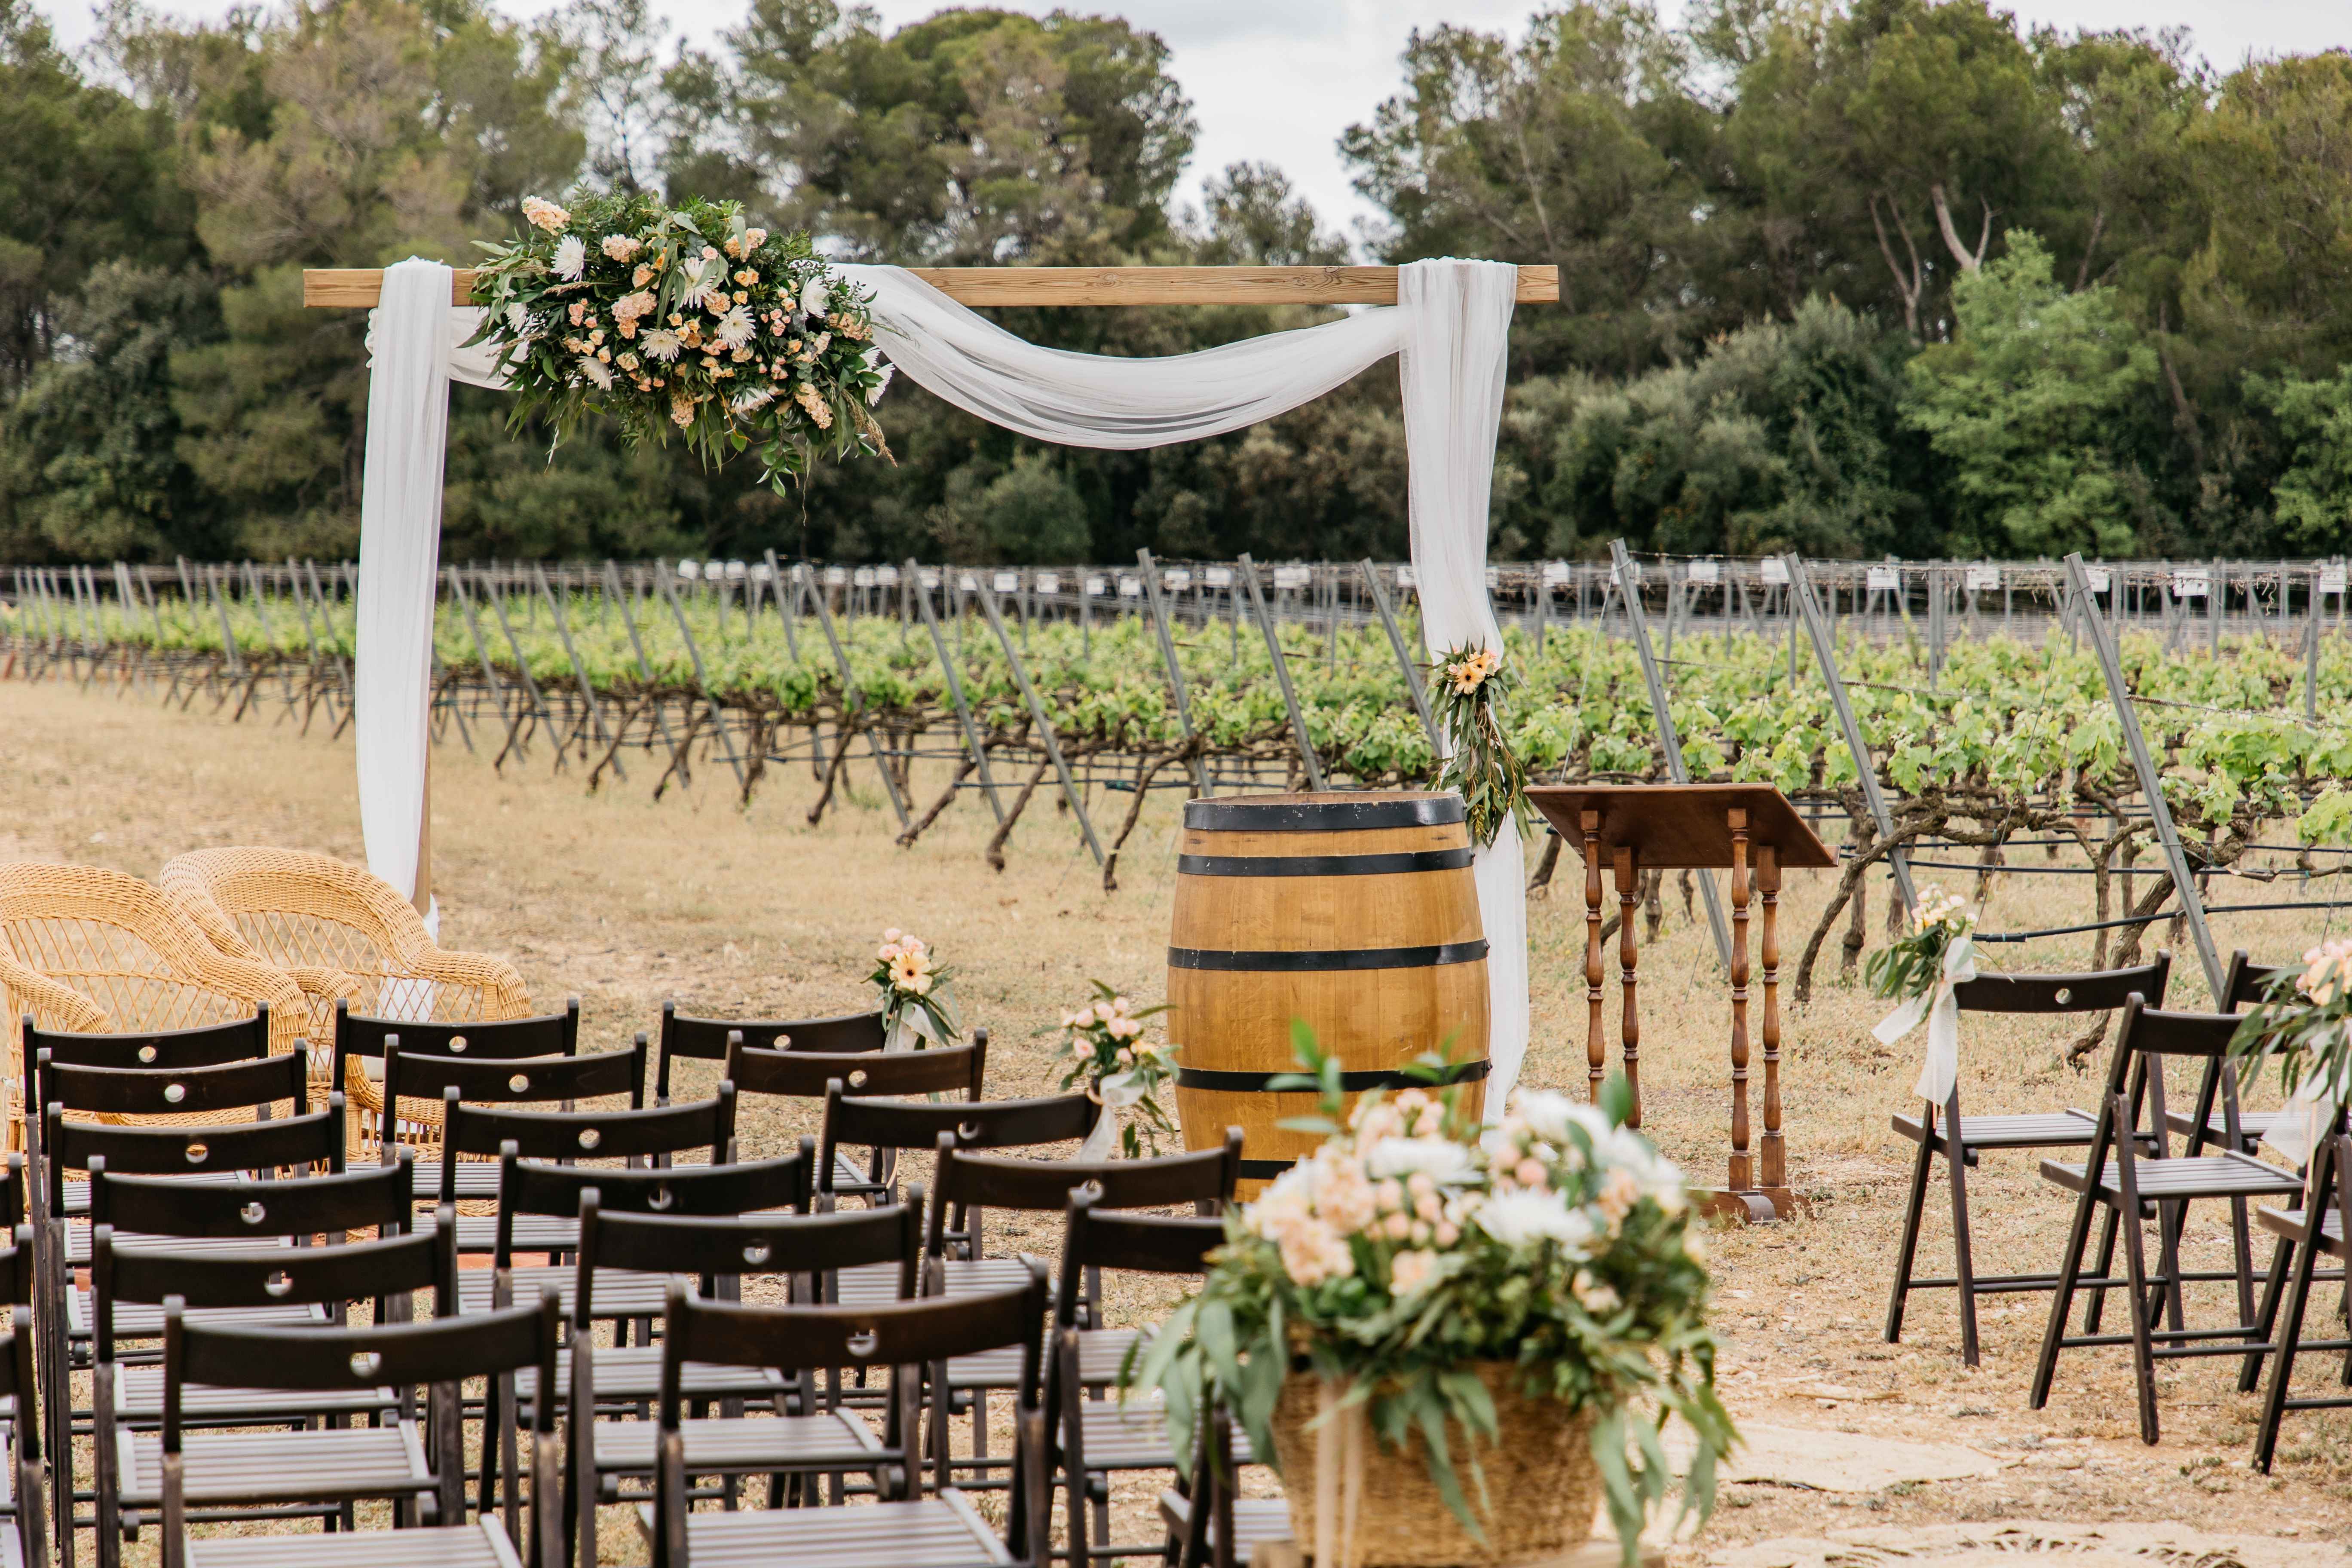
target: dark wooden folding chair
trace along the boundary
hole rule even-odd
[[[2308,1164],[2301,1208],[2292,1210],[2264,1206],[2256,1211],[2260,1224],[2278,1238],[2263,1307],[2264,1332],[2276,1321],[2275,1351],[2252,1459],[2252,1468],[2269,1473],[2286,1411],[2352,1407],[2352,1336],[2304,1340],[2305,1319],[2314,1283],[2342,1280],[2336,1312],[2352,1323],[2352,1134],[2340,1122],[2334,1135],[2323,1139]],[[2295,1357],[2306,1351],[2343,1352],[2335,1395],[2292,1397]],[[2322,1271],[2315,1266],[2322,1256],[2337,1261],[2336,1268]],[[2285,1289],[2283,1312],[2276,1300],[2283,1275]]]
[[[1215,1405],[1197,1425],[1188,1483],[1163,1490],[1159,1499],[1160,1512],[1170,1540],[1164,1552],[1175,1568],[1236,1568],[1250,1562],[1259,1543],[1291,1539],[1294,1530],[1286,1500],[1280,1498],[1245,1498],[1238,1496],[1234,1481],[1244,1446],[1226,1408]]]
[[[434,1056],[497,1060],[577,1054],[580,998],[572,996],[562,1013],[515,1019],[456,1023],[373,1017],[351,1013],[347,1001],[337,1000],[331,1083],[348,1091],[353,1063],[371,1077],[379,1072],[388,1039],[411,1057]],[[495,1169],[477,1164],[457,1173],[457,1196],[467,1199],[495,1197]],[[436,1200],[442,1184],[438,1158],[421,1149],[415,1173],[420,1200]]]
[[[618,1487],[623,1477],[652,1477],[656,1470],[656,1428],[645,1421],[595,1421],[591,1414],[661,1394],[665,1369],[660,1353],[594,1348],[592,1270],[631,1271],[643,1277],[699,1279],[703,1295],[730,1299],[744,1275],[782,1276],[794,1300],[814,1306],[831,1300],[831,1279],[839,1268],[866,1266],[895,1269],[902,1300],[912,1300],[920,1257],[921,1191],[918,1184],[905,1204],[840,1214],[751,1214],[713,1218],[604,1211],[598,1189],[583,1194],[581,1252],[571,1339],[570,1453],[581,1562],[593,1561],[596,1503],[625,1500]],[[731,1508],[740,1477],[770,1476],[769,1506],[784,1505],[787,1478],[840,1477],[870,1472],[877,1449],[868,1426],[842,1408],[836,1367],[753,1367],[688,1361],[677,1373],[678,1393],[692,1405],[680,1425],[688,1477],[718,1477],[719,1484],[691,1495],[721,1498]],[[742,1406],[752,1399],[766,1405],[773,1418],[746,1416]],[[793,1487],[794,1500],[816,1502],[814,1485]],[[721,1416],[695,1414],[710,1399],[723,1401]]]
[[[1049,1420],[1069,1531],[1068,1561],[1076,1568],[1100,1558],[1174,1554],[1176,1534],[1160,1547],[1114,1546],[1110,1539],[1109,1480],[1115,1471],[1176,1470],[1179,1489],[1190,1489],[1164,1414],[1157,1405],[1100,1398],[1099,1390],[1117,1378],[1141,1336],[1104,1327],[1099,1315],[1099,1275],[1102,1268],[1170,1276],[1203,1274],[1206,1254],[1226,1239],[1221,1217],[1174,1217],[1113,1212],[1103,1202],[1104,1194],[1089,1182],[1067,1193],[1065,1239],[1047,1374]],[[1234,1128],[1223,1151],[1238,1173],[1242,1133]],[[1231,1458],[1246,1464],[1253,1458],[1244,1446]]]
[[[849,1094],[868,1097],[958,1094],[967,1104],[982,1101],[987,1051],[987,1031],[980,1030],[971,1046],[886,1053],[835,1053],[755,1048],[742,1042],[740,1031],[731,1031],[723,1072],[740,1095],[824,1100],[828,1082],[839,1078]],[[887,1193],[895,1175],[897,1149],[875,1148],[864,1166],[841,1148],[835,1151],[834,1197],[875,1195]]]
[[[561,1308],[544,1297],[538,1304],[494,1314],[368,1328],[288,1332],[194,1324],[173,1305],[167,1312],[163,1443],[164,1568],[564,1568],[560,1464],[551,1411],[542,1411],[534,1428],[530,1521],[521,1555],[510,1531],[487,1514],[467,1524],[464,1508],[465,1465],[460,1387],[467,1379],[509,1375],[522,1368],[551,1380],[562,1328]],[[373,1398],[384,1386],[428,1389],[426,1431],[419,1447],[432,1528],[291,1537],[192,1537],[188,1532],[186,1426],[200,1415],[211,1384],[244,1379],[292,1405]]]
[[[91,1156],[91,1214],[94,1230],[103,1226],[118,1260],[125,1250],[142,1247],[246,1254],[268,1247],[307,1247],[319,1237],[341,1247],[355,1233],[373,1231],[379,1241],[404,1234],[413,1218],[409,1173],[399,1166],[316,1176],[201,1184],[113,1174],[101,1156]],[[255,1478],[270,1478],[287,1451],[278,1435],[210,1434],[194,1440],[189,1491],[203,1518],[242,1519],[348,1515],[347,1498],[335,1498],[324,1510],[276,1500],[254,1506]],[[161,1502],[161,1450],[152,1433],[135,1430],[100,1401],[96,1459],[97,1522],[104,1562],[114,1526],[135,1536],[142,1512]],[[120,1379],[128,1362],[124,1342],[161,1338],[163,1326],[160,1301],[117,1298],[92,1303],[101,1353],[97,1359],[98,1380]],[[377,1478],[408,1475],[409,1454],[398,1429],[319,1433],[310,1459],[346,1466]],[[194,1311],[196,1321],[279,1327],[310,1326],[341,1321],[344,1302],[271,1302]],[[406,1299],[394,1295],[388,1303],[394,1314],[407,1310]]]
[[[667,1103],[672,1093],[672,1062],[677,1059],[724,1062],[730,1035],[740,1033],[748,1047],[761,1050],[803,1051],[823,1054],[868,1054],[884,1052],[887,1039],[880,1011],[810,1019],[727,1019],[689,1016],[678,1012],[676,1002],[664,1002],[661,1008],[655,1095],[656,1104]],[[984,1043],[985,1031],[977,1031],[974,1038]]]
[[[98,1034],[43,1030],[29,1014],[23,1016],[22,1038],[27,1081],[31,1081],[31,1067],[45,1050],[55,1062],[83,1066],[119,1068],[181,1068],[222,1065],[269,1056],[269,1010],[267,1002],[257,1004],[254,1017],[178,1030]]]
[[[2029,1399],[2033,1410],[2045,1406],[2063,1350],[2128,1344],[2133,1354],[2141,1436],[2152,1446],[2161,1436],[2153,1380],[2155,1360],[2223,1355],[2245,1357],[2249,1375],[2266,1350],[2253,1291],[2243,1200],[2300,1192],[2301,1178],[2241,1152],[2234,1114],[2218,1094],[2238,1019],[2236,1016],[2160,1012],[2133,995],[2126,1003],[2093,1138],[2083,1163],[2044,1159],[2043,1177],[2078,1194]],[[2186,1152],[2175,1158],[2158,1139],[2151,1157],[2133,1136],[2126,1086],[2143,1059],[2174,1057],[2204,1063]],[[2182,1227],[2189,1204],[2204,1199],[2233,1200],[2234,1270],[2186,1272],[2179,1262]],[[2124,1289],[2132,1319],[2128,1334],[2066,1333],[2074,1293],[2093,1288]],[[2235,1286],[2238,1321],[2226,1327],[2185,1328],[2180,1285],[2197,1279],[2230,1279]],[[2126,1279],[2084,1278],[2083,1268],[2092,1218],[2098,1210],[2114,1214],[2123,1233]],[[2147,1204],[2156,1209],[2161,1243],[2158,1268],[2147,1268],[2141,1224]],[[2205,1131],[2218,1101],[2226,1108],[2221,1152],[2207,1154]],[[2156,1105],[2156,1126],[2163,1126],[2161,1100]]]
[[[5,1401],[6,1464],[5,1497],[0,1497],[0,1563],[8,1568],[31,1568],[47,1563],[46,1483],[42,1467],[37,1389],[39,1380],[30,1306],[20,1302],[9,1306],[10,1332],[0,1347],[0,1401]],[[31,1226],[19,1227],[14,1250],[23,1255],[21,1271],[28,1284],[31,1274]]]
[[[892,1151],[933,1150],[941,1147],[941,1134],[952,1134],[954,1148],[971,1151],[1031,1147],[1084,1140],[1102,1112],[1102,1107],[1085,1093],[1017,1100],[930,1103],[850,1095],[840,1074],[828,1080],[818,1172],[821,1207],[838,1196],[833,1183],[844,1145]],[[968,1227],[960,1221],[949,1237],[960,1248],[969,1248]]]
[[[2221,1013],[2236,1013],[2267,999],[2273,981],[2279,976],[2301,973],[2299,966],[2252,964],[2245,950],[2234,950],[2225,972],[2222,998],[2216,1010]],[[2284,1111],[2236,1111],[2242,1152],[2251,1153],[2284,1115]],[[2208,1142],[2217,1142],[2223,1137],[2223,1113],[2238,1106],[2239,1084],[2234,1064],[2225,1064],[2221,1089],[2223,1103],[2216,1109],[2207,1132]],[[2185,1138],[2193,1130],[2186,1111],[2173,1110],[2167,1117],[2168,1131]]]
[[[1916,1145],[1884,1336],[1886,1343],[1899,1342],[1910,1291],[1951,1289],[1958,1292],[1963,1359],[1971,1367],[1979,1363],[1978,1295],[2049,1290],[2056,1286],[2055,1275],[2033,1274],[1980,1277],[1975,1272],[1967,1191],[1967,1170],[1978,1165],[1982,1151],[2079,1148],[2091,1142],[2097,1113],[2072,1109],[2021,1115],[1965,1116],[1957,1083],[1945,1106],[1927,1105],[1921,1116],[1895,1115],[1893,1130]],[[2015,1015],[2074,1015],[2113,1011],[2135,993],[2160,1005],[2168,975],[2170,954],[2161,950],[2150,964],[2120,970],[2069,974],[1984,974],[1954,989],[1961,1012]],[[1914,1273],[1931,1167],[1939,1156],[1948,1175],[1956,1268],[1953,1277],[1920,1278]],[[2113,1260],[2113,1215],[2101,1237],[2101,1275]],[[2137,1119],[2147,1087],[2137,1077],[2129,1088],[2133,1115]],[[1958,1128],[1957,1153],[1951,1131]]]
[[[42,1462],[39,1386],[42,1375],[37,1347],[31,1302],[37,1274],[34,1226],[21,1222],[9,1227],[10,1247],[0,1250],[0,1292],[5,1292],[10,1315],[11,1334],[0,1347],[0,1438],[6,1446],[6,1468],[0,1473],[0,1568],[26,1568],[47,1562],[47,1482]],[[19,1175],[21,1156],[9,1154],[12,1190]]]
[[[120,1531],[131,1521],[113,1511],[112,1475],[167,1503],[173,1489],[165,1462],[178,1444],[142,1451],[135,1433],[165,1421],[168,1399],[164,1367],[120,1365],[116,1358],[112,1326],[125,1304],[163,1308],[168,1338],[171,1302],[226,1319],[192,1326],[309,1334],[331,1332],[352,1301],[371,1301],[377,1323],[415,1319],[414,1294],[430,1290],[438,1317],[454,1294],[455,1255],[445,1216],[435,1216],[404,1235],[333,1246],[197,1252],[147,1246],[116,1247],[109,1226],[96,1233],[97,1351],[94,1402],[101,1479],[98,1535],[100,1563],[116,1563]],[[287,1389],[271,1381],[275,1367],[255,1363],[229,1377],[182,1391],[176,1419],[181,1426],[252,1429],[327,1417],[331,1428],[353,1418],[367,1424],[359,1430],[226,1433],[182,1456],[182,1523],[192,1487],[222,1512],[289,1511],[320,1512],[360,1497],[412,1498],[425,1489],[405,1429],[409,1410],[398,1388],[374,1381],[328,1391]],[[256,1322],[251,1313],[320,1308],[318,1321],[288,1324],[280,1315]],[[118,1473],[110,1455],[128,1462]]]
[[[657,1568],[790,1562],[805,1568],[862,1568],[887,1561],[893,1568],[1045,1567],[1050,1560],[1050,1507],[1041,1363],[1047,1292],[1043,1264],[1031,1263],[1027,1281],[1016,1288],[958,1299],[867,1305],[758,1307],[699,1301],[678,1281],[670,1286],[656,1444],[656,1500],[639,1510]],[[693,1362],[766,1367],[865,1366],[889,1370],[890,1394],[877,1448],[866,1458],[884,1496],[873,1506],[695,1512],[689,1507],[683,1415],[685,1366]],[[950,1359],[1007,1347],[1018,1350],[1024,1371],[1014,1415],[1015,1464],[1005,1527],[1000,1533],[949,1479],[943,1453],[937,1455],[929,1496],[923,1496],[919,1450],[924,1383]]]
[[[412,1055],[397,1033],[386,1038],[383,1055],[385,1104],[390,1108],[410,1101],[430,1101],[437,1112],[452,1092],[469,1108],[544,1106],[569,1112],[581,1102],[625,1098],[629,1110],[644,1109],[645,1048],[642,1040],[633,1047],[604,1053],[487,1059],[431,1054]],[[465,1158],[471,1150],[450,1151],[443,1115],[444,1146],[433,1171],[438,1186],[423,1196],[436,1204],[472,1195],[496,1197],[495,1148],[489,1157]],[[526,1250],[568,1250],[573,1220],[569,1214],[528,1224],[523,1242]],[[490,1251],[495,1221],[488,1215],[459,1213],[457,1244],[461,1254]],[[480,1177],[467,1180],[468,1167],[488,1167],[490,1173],[487,1194]],[[389,1161],[393,1145],[384,1143],[382,1156]]]
[[[1197,1215],[1214,1214],[1231,1200],[1240,1171],[1241,1131],[1231,1128],[1223,1145],[1185,1154],[1103,1163],[1022,1159],[959,1148],[961,1130],[938,1135],[937,1182],[927,1226],[924,1295],[950,1297],[1007,1285],[1023,1265],[1020,1259],[985,1258],[982,1215],[989,1208],[1043,1214],[1065,1214],[1074,1190],[1088,1192],[1098,1210],[1189,1207]],[[954,1463],[972,1470],[982,1484],[1010,1461],[988,1456],[987,1400],[990,1391],[1016,1386],[1021,1369],[1008,1352],[949,1363],[944,1378],[945,1399],[934,1412],[935,1443],[945,1445],[949,1416],[969,1411],[972,1428],[971,1458]],[[1070,1305],[1080,1331],[1079,1385],[1097,1390],[1114,1380],[1137,1332],[1105,1329],[1095,1321],[1099,1299],[1099,1271],[1087,1270],[1076,1277],[1082,1300]],[[841,1277],[844,1300],[866,1299],[874,1283],[852,1271]]]

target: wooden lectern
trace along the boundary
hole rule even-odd
[[[1597,1100],[1608,1061],[1603,1031],[1602,866],[1611,866],[1620,909],[1619,956],[1622,994],[1622,1036],[1624,1073],[1633,1099],[1628,1124],[1640,1125],[1639,1042],[1635,913],[1642,871],[1647,868],[1731,870],[1730,1038],[1731,1139],[1727,1186],[1693,1192],[1704,1211],[1761,1224],[1790,1215],[1797,1206],[1787,1183],[1780,1099],[1778,904],[1783,869],[1833,868],[1837,860],[1775,786],[1765,784],[1535,786],[1528,798],[1583,857],[1587,928],[1588,1071],[1590,1093]],[[1763,1128],[1758,1157],[1750,1154],[1748,928],[1752,884],[1761,902]]]

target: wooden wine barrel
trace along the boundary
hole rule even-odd
[[[1186,807],[1169,953],[1167,1033],[1179,1050],[1176,1098],[1187,1147],[1213,1147],[1231,1125],[1244,1130],[1242,1194],[1246,1198],[1321,1142],[1317,1135],[1278,1128],[1279,1121],[1316,1113],[1314,1093],[1268,1091],[1267,1080],[1295,1070],[1291,1024],[1300,1018],[1340,1061],[1350,1091],[1403,1083],[1395,1071],[1426,1052],[1448,1047],[1475,1103],[1483,1103],[1489,1028],[1487,963],[1462,800],[1449,793],[1337,792],[1192,800]]]

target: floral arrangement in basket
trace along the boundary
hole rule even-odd
[[[956,1045],[959,1036],[952,991],[953,971],[938,963],[929,944],[920,937],[895,927],[886,930],[877,953],[877,966],[867,978],[878,989],[887,1048],[921,1048],[924,1041],[945,1047]]]
[[[1948,1101],[1958,1080],[1958,1007],[1953,988],[1977,977],[1973,935],[1978,918],[1958,896],[1931,886],[1920,891],[1903,936],[1865,958],[1864,975],[1875,994],[1903,1003],[1874,1029],[1874,1037],[1888,1046],[1910,1032],[1924,1018],[1930,1024],[1927,1048],[1916,1093],[1939,1107]]]
[[[1715,1342],[1703,1320],[1709,1277],[1679,1172],[1622,1121],[1629,1099],[1620,1082],[1594,1107],[1544,1090],[1522,1090],[1483,1141],[1458,1087],[1366,1093],[1342,1126],[1339,1063],[1293,1026],[1303,1075],[1270,1086],[1319,1089],[1328,1141],[1229,1219],[1201,1293],[1181,1305],[1129,1371],[1130,1384],[1160,1387],[1182,1453],[1194,1412],[1213,1397],[1235,1413],[1258,1455],[1279,1464],[1301,1542],[1318,1540],[1317,1563],[1440,1563],[1527,1561],[1573,1548],[1590,1532],[1598,1487],[1632,1562],[1643,1519],[1664,1496],[1669,1470],[1659,1434],[1668,1415],[1681,1415],[1697,1434],[1682,1505],[1704,1516],[1713,1506],[1715,1469],[1736,1436],[1713,1386]],[[1418,1525],[1443,1527],[1416,1552],[1374,1514],[1416,1487],[1429,1495]],[[1489,1468],[1525,1464],[1543,1446],[1559,1450],[1559,1478],[1510,1471],[1490,1489]],[[1371,1543],[1370,1557],[1330,1534],[1343,1520]],[[1446,1064],[1433,1053],[1409,1072],[1433,1085]],[[1343,1482],[1376,1461],[1391,1468],[1370,1487]]]
[[[1522,837],[1532,832],[1533,815],[1526,795],[1527,772],[1501,731],[1496,707],[1517,684],[1498,653],[1480,642],[1442,651],[1433,669],[1439,678],[1435,716],[1447,742],[1448,754],[1443,761],[1435,787],[1458,791],[1465,803],[1467,829],[1477,846],[1491,846],[1507,820],[1514,822]]]
[[[529,228],[508,244],[485,244],[473,297],[488,310],[472,342],[499,347],[515,398],[513,425],[543,412],[562,437],[593,412],[614,416],[628,440],[664,439],[675,428],[708,464],[757,446],[773,487],[805,471],[814,454],[888,453],[871,412],[892,375],[879,359],[866,299],[815,256],[805,235],[781,236],[747,225],[740,203],[690,200],[670,209],[643,195],[580,194],[569,209],[534,196],[522,203]]]
[[[2264,1140],[2294,1157],[2305,1160],[2328,1124],[2352,1100],[2352,936],[2324,942],[2305,952],[2300,973],[2289,969],[2273,979],[2266,998],[2244,1016],[2232,1039],[2231,1051],[2242,1057],[2277,1056],[2282,1084],[2307,1110],[2300,1126],[2279,1127]]]
[[[1178,1127],[1159,1101],[1159,1091],[1176,1076],[1173,1046],[1144,1044],[1145,1019],[1166,1011],[1165,1005],[1137,1011],[1130,999],[1100,981],[1090,981],[1097,997],[1062,1019],[1059,1027],[1064,1038],[1055,1056],[1071,1062],[1059,1084],[1066,1092],[1084,1083],[1105,1112],[1079,1154],[1082,1161],[1108,1158],[1115,1133],[1127,1158],[1159,1154],[1160,1135],[1175,1136]],[[1131,1121],[1118,1114],[1130,1109],[1138,1113]]]

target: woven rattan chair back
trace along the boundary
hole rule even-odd
[[[0,991],[5,991],[6,1061],[24,1061],[20,1020],[28,1014],[44,1029],[86,1034],[173,1031],[252,1018],[258,1003],[271,1007],[269,1049],[273,1054],[296,1051],[306,1036],[302,989],[285,972],[260,962],[223,952],[180,907],[150,884],[108,868],[41,862],[0,865]]]

